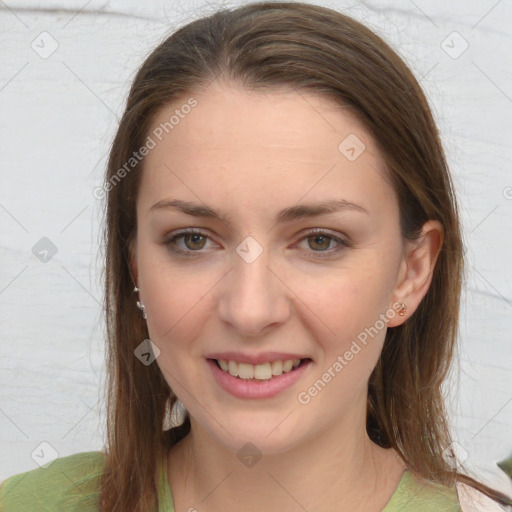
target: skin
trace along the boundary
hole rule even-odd
[[[420,243],[401,239],[397,197],[385,178],[383,160],[363,125],[348,109],[339,109],[326,98],[284,89],[253,93],[233,84],[213,82],[206,90],[193,95],[199,102],[146,157],[137,206],[138,232],[132,247],[132,269],[146,310],[150,338],[162,351],[155,362],[191,415],[191,433],[169,451],[168,466],[169,481],[177,511],[196,510],[293,511],[382,510],[395,490],[406,467],[395,451],[380,448],[368,438],[365,428],[368,379],[380,355],[386,332],[386,325],[307,405],[298,402],[297,394],[308,389],[349,348],[359,333],[370,327],[398,301],[407,304],[407,315],[388,318],[387,329],[407,320],[427,292],[443,237],[442,225],[435,221],[426,222]],[[216,384],[204,356],[210,352],[229,350],[257,353],[271,350],[308,355],[314,362],[297,383],[271,399],[235,399]],[[274,218],[278,210],[299,204],[342,198],[366,208],[368,214],[347,210],[276,225]],[[227,210],[232,223],[195,217],[171,209],[148,212],[155,203],[171,197]],[[194,226],[211,238],[178,238],[176,246],[201,255],[189,258],[174,253],[165,245],[164,236]],[[349,161],[337,148],[349,134],[355,134],[367,147],[355,161]],[[236,248],[250,234],[264,250],[251,264],[237,255]],[[245,467],[236,454],[248,441],[254,444],[263,456],[253,467]],[[337,241],[305,232],[312,228],[324,228],[328,234],[351,242],[336,252]],[[158,113],[152,127],[166,121],[190,96]]]

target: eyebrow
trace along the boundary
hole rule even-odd
[[[343,211],[353,211],[363,213],[369,216],[369,212],[364,207],[344,199],[340,199],[315,203],[302,204],[289,207],[282,210],[276,215],[275,222],[277,224],[287,223],[297,219],[316,216]],[[174,209],[195,217],[201,217],[219,220],[229,225],[230,223],[229,214],[225,211],[217,211],[208,206],[196,203],[175,199],[164,199],[153,205],[149,210],[149,212],[165,209]]]

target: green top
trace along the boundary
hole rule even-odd
[[[93,512],[98,510],[99,484],[104,465],[104,454],[100,451],[79,453],[69,456],[56,459],[48,467],[35,469],[9,477],[0,484],[0,511],[7,512],[48,511],[67,511]],[[407,469],[403,475],[396,490],[382,512],[462,512],[454,489],[443,488],[432,485],[424,486],[417,482]],[[159,512],[175,512],[173,500],[167,477],[167,464],[162,462],[158,490]]]

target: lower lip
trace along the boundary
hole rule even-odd
[[[291,386],[300,379],[303,374],[308,370],[312,361],[308,360],[301,363],[295,370],[273,377],[269,380],[259,380],[255,379],[247,380],[232,376],[218,367],[216,361],[207,358],[207,363],[210,367],[217,383],[226,391],[238,398],[248,398],[255,399],[270,398],[275,396],[285,389]]]

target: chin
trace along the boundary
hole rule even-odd
[[[264,422],[261,418],[254,422],[254,418],[236,422],[234,419],[225,423],[227,432],[216,424],[214,434],[219,443],[229,448],[239,456],[251,453],[265,455],[277,455],[288,451],[300,442],[301,434],[297,428],[287,420],[283,421],[286,416],[281,414],[278,420],[270,419]]]

